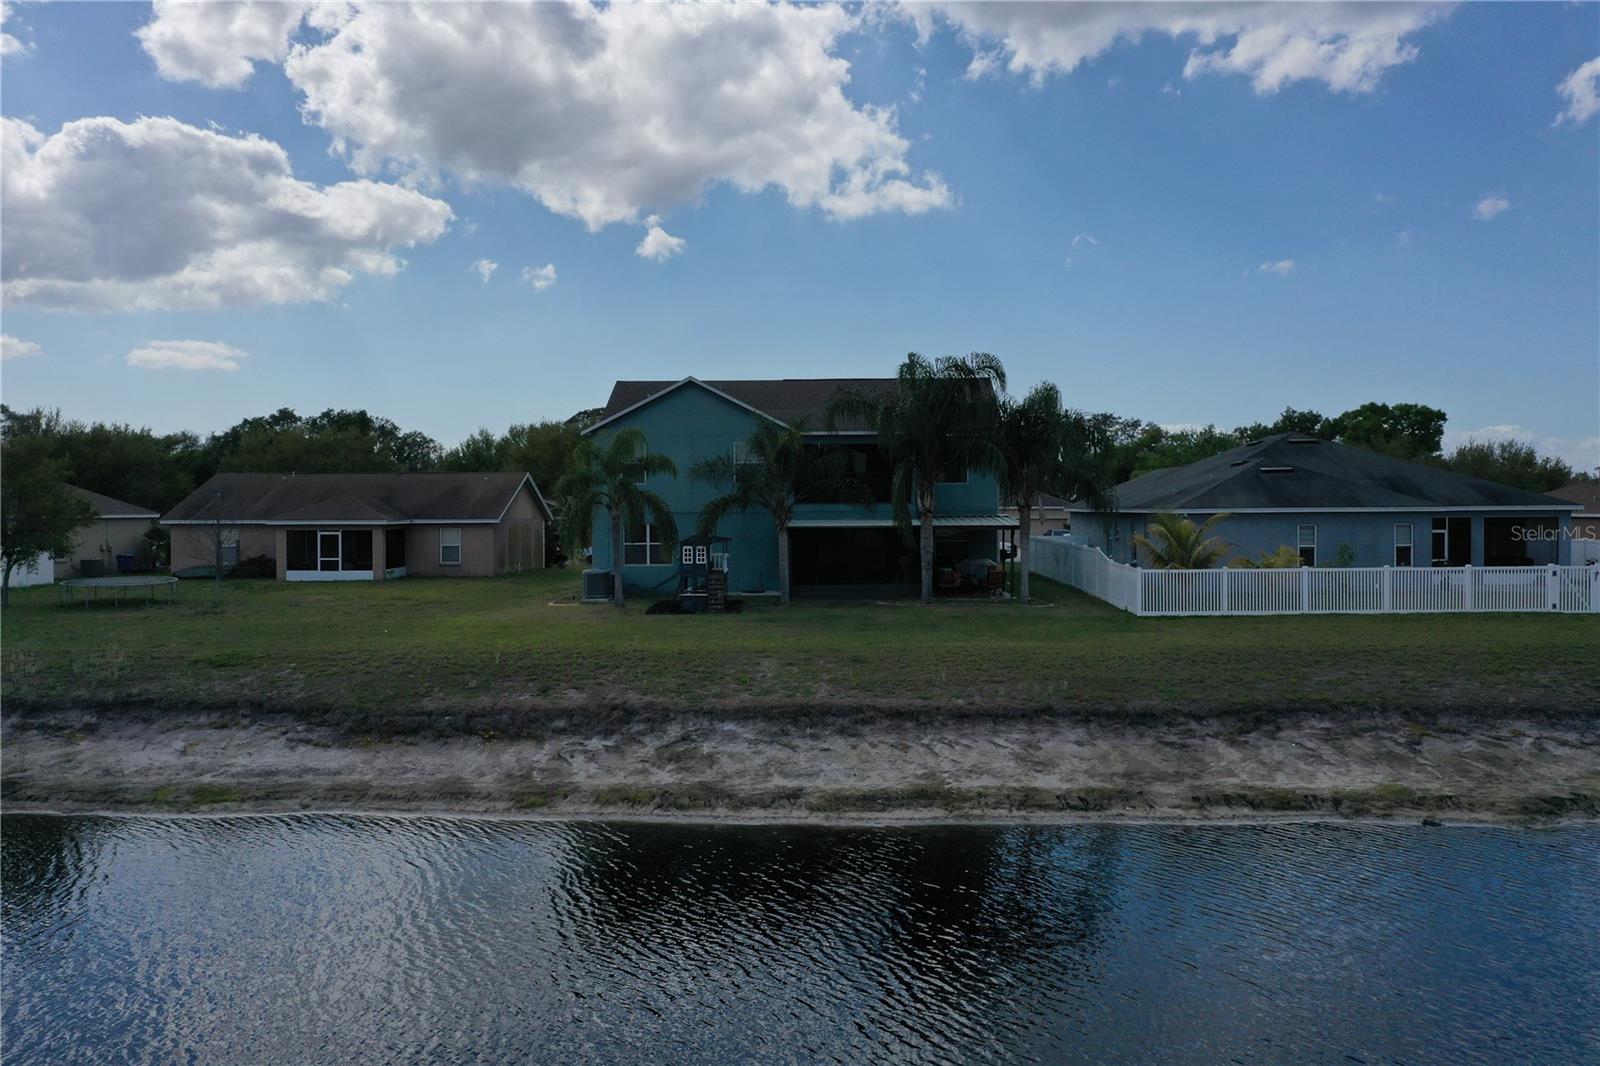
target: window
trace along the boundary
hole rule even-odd
[[[748,465],[757,463],[758,459],[752,452],[748,441],[736,441],[733,447],[733,460],[736,465]]]
[[[941,471],[938,481],[941,484],[965,484],[968,480],[968,469],[964,465],[947,467]]]
[[[1397,523],[1394,527],[1394,566],[1399,567],[1409,567],[1413,565],[1413,526],[1409,523]]]
[[[238,528],[228,528],[221,531],[221,562],[224,567],[236,567],[240,560],[240,534]]]
[[[313,530],[288,530],[286,541],[287,560],[285,569],[293,571],[310,571],[318,569],[317,542],[317,533]]]
[[[441,566],[453,566],[460,565],[462,556],[461,545],[461,531],[459,527],[441,527],[439,533],[439,561]]]
[[[371,571],[373,567],[373,549],[372,531],[367,529],[349,529],[341,531],[341,569],[347,571]]]
[[[1446,518],[1439,516],[1433,518],[1431,524],[1431,550],[1432,562],[1434,566],[1444,565],[1449,555],[1448,549],[1449,545],[1447,522]]]
[[[1316,538],[1317,528],[1315,524],[1300,524],[1297,528],[1297,547],[1302,566],[1312,567],[1316,566]]]
[[[660,535],[656,526],[650,523],[638,523],[630,520],[627,527],[624,546],[624,565],[664,565],[670,561],[664,545],[660,542]]]

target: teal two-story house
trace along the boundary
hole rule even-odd
[[[738,456],[763,419],[781,426],[805,425],[816,445],[845,449],[852,475],[872,492],[871,505],[824,500],[800,501],[789,529],[792,595],[813,597],[916,595],[919,581],[916,550],[897,532],[890,506],[890,466],[866,424],[827,424],[827,407],[842,388],[881,394],[898,387],[894,378],[739,380],[702,381],[689,376],[678,381],[617,381],[599,420],[585,432],[599,441],[627,426],[644,432],[651,452],[667,455],[677,467],[677,476],[650,476],[647,486],[669,502],[681,535],[695,531],[703,504],[724,490],[691,475],[697,463],[717,455]],[[976,471],[949,471],[935,489],[936,565],[953,568],[966,560],[999,560],[1002,532],[1016,527],[1016,520],[1001,513],[999,487],[994,475]],[[728,590],[735,596],[775,594],[779,586],[777,537],[771,515],[753,510],[727,516],[715,532],[729,540],[715,549],[728,574]],[[679,574],[678,556],[649,523],[635,518],[625,530],[622,569],[626,589],[631,593],[666,596],[675,593]],[[607,537],[596,534],[592,567],[609,571],[614,565]],[[594,529],[606,529],[605,515],[597,513]]]

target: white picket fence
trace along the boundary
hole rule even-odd
[[[1424,567],[1163,570],[1145,569],[1112,561],[1099,548],[1061,543],[1059,538],[1030,537],[1030,571],[1093,595],[1137,615],[1153,616],[1536,611],[1570,613],[1600,612],[1600,566]]]

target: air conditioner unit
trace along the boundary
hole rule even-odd
[[[613,591],[612,582],[612,571],[604,568],[591,568],[582,572],[582,602],[605,602],[610,599]]]

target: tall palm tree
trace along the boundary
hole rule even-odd
[[[650,521],[661,534],[661,543],[670,551],[678,536],[670,505],[658,494],[639,485],[647,475],[677,474],[675,464],[667,456],[649,452],[645,434],[636,428],[618,430],[602,447],[589,437],[582,438],[574,449],[567,472],[555,486],[554,494],[564,501],[562,537],[573,547],[591,543],[595,510],[606,510],[613,575],[613,605],[625,606],[623,575],[624,562],[623,531],[628,520]]]
[[[1047,382],[1035,386],[1022,401],[1006,399],[1001,404],[997,445],[1004,460],[1001,482],[1002,496],[1015,502],[1019,513],[1018,565],[1020,602],[1026,605],[1030,599],[1030,577],[1029,568],[1032,513],[1042,492],[1060,482],[1064,471],[1064,453],[1071,431],[1070,414],[1063,408],[1060,393],[1055,385]]]
[[[749,440],[747,457],[741,460],[730,454],[700,461],[692,470],[692,476],[727,489],[704,505],[699,522],[699,534],[712,535],[721,519],[731,512],[757,508],[770,512],[776,526],[780,604],[790,603],[789,528],[797,501],[809,498],[851,503],[871,503],[871,495],[866,486],[848,475],[845,455],[837,449],[806,443],[806,421],[800,420],[786,427],[763,421]]]
[[[876,442],[892,466],[891,499],[894,521],[908,544],[913,541],[913,521],[920,521],[921,602],[931,602],[934,546],[933,529],[936,484],[945,469],[1001,470],[1004,462],[994,442],[998,413],[998,394],[1006,386],[1002,361],[987,352],[930,360],[911,352],[897,370],[897,390],[885,397],[850,388],[842,389],[827,408],[830,425],[847,418],[864,419],[876,434]]]
[[[1219,537],[1209,535],[1214,526],[1230,516],[1224,513],[1215,514],[1200,525],[1169,512],[1156,514],[1148,526],[1145,534],[1135,534],[1133,543],[1146,552],[1154,567],[1162,569],[1206,569],[1215,565],[1228,553],[1229,545]]]

